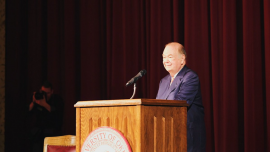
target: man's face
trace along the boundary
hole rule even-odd
[[[47,96],[47,100],[49,100],[51,97],[53,93],[53,90],[50,88],[46,88],[43,86],[42,86],[41,90],[45,92],[46,92]]]
[[[176,48],[172,46],[166,46],[163,52],[163,62],[165,69],[169,72],[171,76],[173,76],[184,66],[185,60],[184,60],[185,58],[183,54],[180,54]]]

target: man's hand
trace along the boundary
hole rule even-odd
[[[43,94],[43,99],[37,100],[36,99],[34,95],[33,96],[33,102],[34,102],[39,105],[45,108],[50,112],[51,111],[51,107],[50,106],[46,101],[45,97]]]
[[[35,97],[35,93],[37,92],[33,92],[33,98],[32,96],[33,101],[30,103],[29,107],[29,111],[31,111],[32,110],[34,106],[34,102],[36,101]]]
[[[43,94],[43,99],[35,100],[34,102],[40,105],[41,106],[45,107],[47,104],[46,99],[45,101],[45,96]]]

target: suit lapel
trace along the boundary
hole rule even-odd
[[[185,65],[177,75],[171,85],[170,88],[169,88],[167,93],[166,94],[166,100],[169,96],[171,92],[172,93],[176,88],[177,90],[177,86],[178,88],[180,84],[182,80],[182,79],[184,76],[186,72],[187,68]]]

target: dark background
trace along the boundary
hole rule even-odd
[[[32,92],[38,89],[44,80],[48,80],[53,83],[55,93],[59,94],[64,98],[65,106],[63,134],[75,134],[75,103],[82,100],[119,99],[127,99],[131,97],[134,87],[125,87],[125,83],[143,69],[147,69],[147,75],[138,81],[136,98],[156,98],[159,82],[167,73],[162,64],[162,53],[165,45],[173,40],[184,44],[187,51],[187,66],[197,72],[200,78],[205,110],[205,119],[207,131],[207,152],[255,152],[270,151],[270,43],[270,0],[144,0],[30,0],[26,1],[18,0],[6,0],[6,96],[5,145],[6,152],[21,151],[27,151],[24,131],[29,127],[25,122],[25,114],[24,107],[30,103]]]

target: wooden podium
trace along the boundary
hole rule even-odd
[[[80,152],[85,140],[90,133],[97,128],[103,126],[110,126],[120,131],[125,137],[129,143],[133,152],[187,152],[187,105],[186,101],[147,99],[127,99],[125,100],[109,100],[87,101],[80,101],[75,104],[76,110],[76,152]]]

